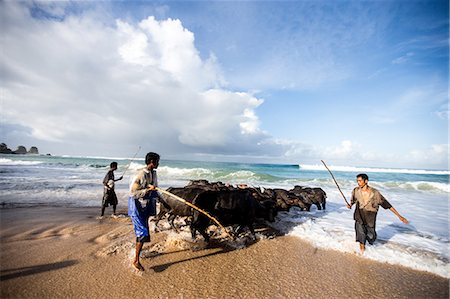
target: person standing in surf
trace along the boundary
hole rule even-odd
[[[132,266],[139,271],[144,271],[144,267],[140,264],[140,253],[145,242],[150,242],[150,237],[148,221],[149,217],[156,215],[156,198],[160,197],[159,193],[155,190],[158,186],[157,174],[155,170],[158,168],[160,159],[159,154],[152,152],[148,152],[145,158],[146,167],[138,172],[131,182],[130,189],[130,195],[128,201],[128,214],[131,218],[133,224],[136,237],[136,251]]]
[[[369,178],[368,178],[367,174],[359,174],[356,176],[358,185],[352,192],[351,203],[346,205],[351,210],[352,205],[356,204],[354,215],[355,224],[356,242],[359,242],[361,254],[364,253],[366,241],[367,241],[372,245],[377,237],[375,228],[376,222],[376,218],[379,206],[392,211],[403,223],[407,224],[410,222],[398,213],[396,209],[390,204],[378,190],[368,185]]]
[[[120,178],[116,179],[114,177],[114,171],[117,170],[118,164],[117,162],[113,162],[110,164],[110,168],[109,170],[105,176],[103,181],[104,189],[102,204],[101,217],[103,217],[104,216],[105,208],[112,204],[113,208],[113,215],[117,214],[116,213],[116,209],[118,202],[114,187],[116,181],[122,180],[122,175]]]

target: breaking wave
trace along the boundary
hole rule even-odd
[[[414,174],[421,174],[428,175],[426,174],[435,175],[450,175],[450,170],[423,170],[407,169],[385,168],[360,167],[344,166],[336,166],[332,165],[329,166],[330,170],[340,172],[371,173],[391,173]],[[313,165],[299,164],[301,170],[326,171],[326,169],[323,165],[317,164]]]
[[[41,161],[31,161],[17,160],[13,160],[5,158],[0,158],[0,166],[13,166],[18,165],[16,166],[22,165],[20,166],[32,165],[36,165],[44,163]]]

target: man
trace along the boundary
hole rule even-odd
[[[140,271],[144,271],[144,267],[140,264],[140,253],[145,242],[150,242],[150,237],[148,221],[149,217],[156,215],[156,198],[160,196],[156,190],[158,185],[157,174],[155,170],[158,169],[160,157],[157,153],[149,152],[145,158],[146,167],[138,172],[138,173],[131,182],[130,191],[130,196],[128,202],[128,213],[132,220],[136,237],[136,251],[135,258],[132,265],[136,269]]]
[[[403,223],[408,224],[408,220],[400,215],[396,210],[381,194],[378,190],[368,185],[369,178],[368,178],[367,174],[358,174],[356,177],[358,186],[352,191],[351,204],[346,205],[351,210],[351,206],[356,203],[356,206],[354,214],[356,238],[356,241],[360,243],[360,250],[362,255],[364,253],[366,240],[372,245],[377,236],[375,230],[376,218],[379,206],[381,206],[385,209],[390,209]]]
[[[114,188],[114,183],[117,181],[121,180],[123,178],[122,176],[116,180],[115,181],[114,175],[114,171],[117,170],[117,166],[118,166],[117,162],[113,162],[110,164],[110,168],[109,170],[105,176],[103,182],[104,187],[104,191],[102,203],[101,217],[105,216],[104,215],[105,208],[112,204],[113,208],[113,215],[117,214],[116,213],[116,207],[118,202],[116,194]]]

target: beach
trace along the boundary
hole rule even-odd
[[[449,214],[448,198],[450,191],[450,172],[446,169],[441,171],[422,169],[391,169],[371,167],[360,168],[356,167],[330,165],[345,195],[349,197],[356,184],[355,175],[362,172],[369,173],[370,185],[379,190],[399,212],[411,222],[407,225],[401,223],[391,211],[381,209],[377,217],[377,242],[365,250],[365,259],[407,267],[411,269],[430,272],[445,278],[450,279],[450,264],[448,220]],[[295,237],[308,242],[317,248],[336,250],[346,254],[353,254],[360,249],[354,241],[354,229],[353,210],[348,210],[341,195],[327,170],[321,165],[293,165],[163,160],[158,168],[159,183],[161,188],[186,186],[190,180],[204,179],[213,182],[222,182],[235,185],[242,183],[257,187],[263,191],[267,188],[278,188],[289,190],[297,185],[321,188],[326,194],[326,210],[318,210],[314,205],[308,213],[294,207],[287,212],[279,212],[273,227],[285,235]],[[41,207],[100,208],[103,188],[102,182],[111,162],[112,158],[98,157],[48,156],[34,155],[0,155],[0,204],[2,208]],[[142,168],[144,163],[143,159],[115,158],[119,166],[115,177],[125,174],[124,179],[116,182],[115,188],[119,202],[118,208],[126,210],[130,181],[138,170]]]
[[[256,242],[229,241],[217,238],[209,247],[198,237],[196,241],[191,241],[186,231],[178,235],[170,230],[152,234],[152,241],[144,246],[141,262],[147,271],[139,273],[130,266],[134,251],[134,236],[131,223],[124,209],[119,209],[119,216],[98,218],[99,209],[88,207],[23,207],[23,208],[0,208],[1,222],[0,236],[1,246],[1,298],[128,298],[135,297],[158,298],[388,298],[449,298],[449,280],[441,276],[400,266],[377,262],[362,258],[355,254],[317,248],[297,237],[259,232]]]

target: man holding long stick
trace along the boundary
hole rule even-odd
[[[358,186],[352,191],[351,203],[346,205],[351,210],[352,205],[356,204],[354,215],[356,237],[356,241],[360,243],[360,250],[362,255],[364,253],[366,240],[372,245],[376,239],[377,235],[375,230],[376,218],[379,206],[381,206],[385,209],[390,209],[403,223],[408,224],[408,220],[399,214],[396,210],[381,194],[378,190],[368,185],[368,178],[367,174],[358,174],[356,177]]]
[[[110,164],[110,168],[109,170],[105,176],[103,181],[104,189],[103,197],[102,202],[101,217],[103,217],[104,216],[105,208],[112,204],[113,208],[113,215],[116,215],[116,209],[118,202],[118,201],[114,188],[115,182],[123,179],[123,175],[117,179],[115,179],[114,175],[114,171],[117,170],[118,164],[117,162],[113,162]]]
[[[146,167],[140,171],[134,178],[131,183],[130,190],[130,196],[128,202],[128,213],[131,218],[136,236],[136,254],[132,266],[139,271],[144,271],[144,267],[140,264],[140,253],[145,242],[150,242],[150,237],[148,221],[149,217],[156,215],[156,198],[160,196],[157,191],[158,183],[156,171],[159,165],[160,157],[157,153],[149,152],[145,158]]]

